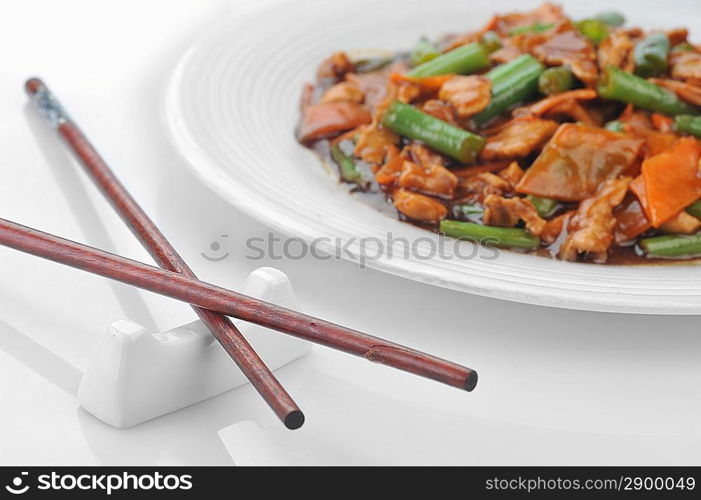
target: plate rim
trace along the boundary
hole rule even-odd
[[[265,203],[243,195],[241,191],[233,189],[226,180],[213,169],[207,166],[210,162],[194,141],[178,109],[178,99],[183,81],[183,76],[191,59],[200,50],[216,39],[222,29],[234,30],[235,24],[243,24],[249,19],[262,16],[268,11],[290,2],[286,0],[277,0],[246,13],[237,15],[228,15],[212,24],[212,29],[196,38],[178,59],[170,74],[161,100],[160,113],[168,141],[198,179],[219,197],[250,217],[283,234],[298,237],[309,243],[316,237],[301,223],[283,224]],[[585,292],[581,290],[571,290],[576,296],[562,295],[561,290],[541,287],[536,291],[525,292],[516,290],[513,283],[492,278],[489,286],[449,280],[431,273],[407,269],[378,259],[369,262],[368,267],[396,276],[462,292],[503,300],[540,306],[575,310],[630,314],[673,315],[701,315],[701,305],[687,302],[674,303],[668,300],[661,300],[653,305],[648,303],[641,305],[635,302],[635,295],[630,293],[617,293],[615,289],[598,292]],[[333,252],[337,250],[337,245],[321,245],[319,249]],[[567,263],[572,266],[591,266],[596,264]],[[601,298],[610,294],[620,295],[617,299]],[[343,259],[353,261],[346,252],[342,252]]]

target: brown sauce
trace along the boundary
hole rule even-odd
[[[337,179],[340,184],[348,187],[348,192],[359,201],[376,209],[385,215],[438,234],[438,225],[427,224],[409,219],[396,210],[386,194],[376,186],[364,190],[356,184],[343,181],[339,168],[331,156],[328,140],[321,140],[314,143],[311,147],[319,157],[326,168]],[[636,245],[624,247],[613,244],[608,253],[608,259],[604,265],[689,265],[701,262],[701,257],[666,259],[646,257]],[[555,259],[560,245],[566,234],[566,229],[555,242],[548,246],[528,252],[517,250],[506,249],[504,250],[520,253],[526,253],[540,257]],[[482,221],[479,217],[455,217],[456,220],[462,220],[479,223]],[[451,210],[453,204],[446,202],[446,206]]]

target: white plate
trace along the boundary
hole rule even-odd
[[[450,241],[387,216],[346,193],[322,167],[316,156],[297,143],[292,132],[298,119],[300,91],[304,82],[312,80],[317,64],[334,50],[381,48],[397,50],[411,47],[419,35],[438,36],[449,31],[466,31],[481,26],[492,13],[535,6],[536,2],[509,1],[469,2],[462,0],[432,0],[428,2],[389,0],[357,0],[349,2],[303,0],[284,2],[247,16],[224,20],[208,32],[182,57],[166,93],[165,116],[173,141],[201,180],[241,210],[287,234],[318,242],[318,246],[331,251],[355,238],[347,250],[355,260],[363,254],[359,238],[367,238],[365,256],[375,256],[377,240],[382,241],[380,256],[366,261],[368,266],[404,277],[462,291],[521,302],[576,309],[659,314],[701,314],[701,265],[645,266],[604,266],[563,262],[503,251],[496,260],[488,260],[491,251],[479,248],[475,259],[457,258]],[[663,9],[657,0],[619,0],[613,7],[625,13],[631,23],[647,27],[689,26],[696,35],[701,31],[701,5],[695,0],[667,2]],[[562,2],[573,17],[583,17],[612,7],[610,1],[593,0],[586,2]],[[387,250],[387,234],[413,242],[418,251],[407,257],[399,245],[392,256]],[[443,241],[449,243],[444,254],[422,259]],[[463,241],[463,255],[472,245]]]

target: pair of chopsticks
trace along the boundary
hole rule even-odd
[[[8,221],[0,218],[0,244],[40,257],[128,284],[191,304],[198,315],[282,422],[290,429],[300,428],[304,421],[304,414],[250,345],[227,316],[253,323],[370,360],[470,391],[477,384],[477,373],[472,369],[375,337],[198,280],[190,268],[129,193],[74,122],[69,118],[56,98],[39,79],[31,79],[26,82],[26,90],[43,114],[58,131],[87,172],[135,235],[159,265],[160,269]]]

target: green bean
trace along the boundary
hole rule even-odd
[[[410,62],[413,66],[417,66],[430,60],[435,58],[441,54],[439,48],[426,37],[422,37],[417,43],[411,53],[410,58]]]
[[[531,25],[522,26],[515,28],[509,32],[509,36],[516,35],[533,33],[535,34],[544,32],[554,27],[554,23],[543,23],[537,22]]]
[[[482,36],[481,41],[482,45],[486,51],[490,54],[498,49],[502,48],[502,44],[501,40],[499,36],[496,32],[492,31],[486,31]]]
[[[480,44],[475,42],[457,48],[436,57],[419,65],[406,74],[408,77],[418,78],[448,74],[468,74],[473,73],[488,66],[489,62],[488,56],[484,48]]]
[[[639,243],[644,252],[649,256],[663,258],[673,258],[697,256],[701,254],[701,233],[697,233],[693,235],[665,235],[641,239]]]
[[[611,10],[602,12],[596,15],[595,18],[601,21],[610,26],[614,26],[615,27],[623,25],[625,22],[625,17],[620,12]]]
[[[485,138],[457,127],[421,111],[415,107],[395,100],[389,107],[383,119],[383,125],[398,134],[413,139],[422,141],[430,147],[463,163],[472,163],[484,146]]]
[[[546,69],[536,58],[529,54],[524,54],[489,71],[485,76],[491,80],[492,84],[493,101],[496,94],[507,93],[520,83],[525,79],[532,84],[528,87],[534,90],[537,88],[537,82],[541,73]],[[534,79],[535,72],[537,74]]]
[[[526,55],[522,55],[506,63],[497,66],[489,71],[486,75],[492,82],[492,90],[496,86],[502,85],[516,72],[520,71],[525,67],[532,65],[534,57]]]
[[[557,94],[571,89],[574,87],[575,81],[573,74],[567,66],[559,66],[546,69],[540,76],[538,82],[538,87],[541,93],[548,95]]]
[[[605,124],[605,129],[615,132],[619,132],[619,133],[624,131],[623,127],[623,123],[617,120],[614,120],[609,122]]]
[[[646,78],[656,76],[664,72],[668,65],[668,59],[670,48],[670,43],[668,37],[662,33],[655,33],[648,36],[642,41],[637,44],[634,49],[635,73],[640,76]]]
[[[586,19],[576,23],[578,30],[586,37],[591,40],[594,44],[598,44],[606,38],[610,32],[607,24],[601,20],[597,19]]]
[[[699,219],[701,219],[701,200],[699,200],[686,207],[685,211],[689,214]]]
[[[444,220],[440,222],[439,231],[448,236],[459,239],[466,239],[499,247],[529,249],[534,249],[540,247],[540,238],[532,235],[523,229],[517,228],[510,228],[490,226],[486,226],[474,223],[450,220]]]
[[[339,167],[341,176],[345,181],[360,184],[364,183],[365,180],[362,174],[353,158],[349,156],[341,150],[340,144],[335,144],[331,149],[331,155],[333,159]]]
[[[535,196],[533,195],[528,195],[527,198],[534,206],[541,217],[548,217],[553,214],[558,207],[558,201],[554,200],[554,199]]]
[[[687,115],[677,115],[675,119],[674,127],[677,131],[690,134],[701,138],[701,117],[697,116]]]
[[[598,85],[597,91],[601,97],[629,103],[646,110],[655,111],[674,116],[681,114],[696,114],[695,108],[679,99],[674,93],[638,76],[627,73],[620,68],[608,67],[604,71]]]
[[[545,68],[539,61],[529,54],[525,54],[513,60],[501,65],[485,74],[492,82],[492,96],[489,104],[485,109],[473,117],[473,122],[480,127],[493,118],[515,105],[528,100],[537,93],[539,77]]]

